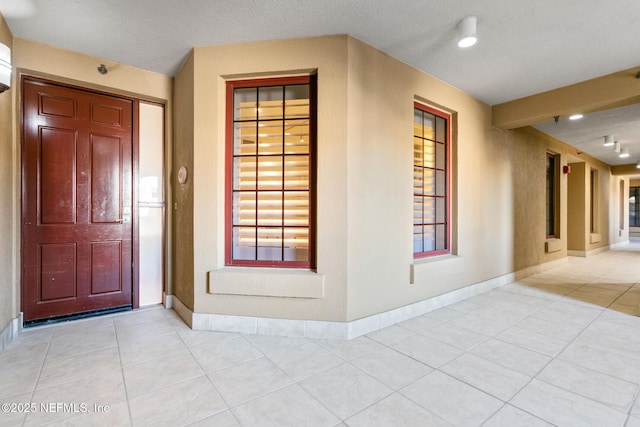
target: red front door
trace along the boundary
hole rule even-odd
[[[116,307],[132,306],[132,100],[52,84],[24,77],[22,84],[23,104],[22,184],[22,302],[25,322]]]

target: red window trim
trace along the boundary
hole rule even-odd
[[[414,101],[414,107],[420,110],[442,118],[447,121],[446,140],[445,146],[446,148],[446,157],[445,161],[446,169],[445,173],[446,185],[446,224],[445,228],[447,249],[425,252],[421,252],[413,253],[414,259],[422,259],[440,255],[446,255],[451,253],[451,208],[452,204],[451,197],[451,131],[452,128],[451,121],[452,114],[417,101]]]
[[[232,266],[290,268],[297,268],[316,269],[316,177],[317,163],[316,146],[317,106],[317,78],[316,74],[297,76],[249,79],[243,80],[230,80],[226,82],[225,155],[225,266]],[[237,88],[279,86],[280,85],[309,84],[310,107],[309,140],[309,210],[308,261],[233,260],[232,238],[233,234],[233,154],[234,150],[233,131],[234,114],[233,107],[233,91]]]

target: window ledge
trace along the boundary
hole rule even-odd
[[[256,296],[299,298],[324,298],[324,275],[308,270],[294,269],[226,267],[221,269],[209,271],[208,276],[209,293],[214,294]]]

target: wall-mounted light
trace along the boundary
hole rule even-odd
[[[626,158],[630,156],[629,150],[626,148],[622,148],[619,155],[620,158]]]
[[[604,144],[602,144],[606,147],[611,146],[613,146],[615,141],[613,135],[608,135],[604,137]]]
[[[619,153],[620,153],[621,148],[620,143],[619,141],[615,141],[614,144],[614,152]]]
[[[473,46],[477,41],[477,17],[473,16],[468,16],[461,21],[458,25],[460,36],[458,43],[458,46],[464,48]]]
[[[11,80],[11,73],[12,69],[11,60],[11,52],[9,47],[1,43],[0,44],[0,93],[5,91],[10,88]]]

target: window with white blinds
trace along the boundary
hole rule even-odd
[[[313,267],[313,236],[315,93],[314,79],[309,76],[228,82],[227,87],[228,139],[227,152],[227,265],[241,265],[295,267]]]
[[[441,254],[450,253],[450,226],[449,163],[450,115],[416,102],[414,106],[414,136],[413,140],[414,154],[414,160],[413,171],[414,175],[413,230],[413,249],[414,257],[418,258]]]

